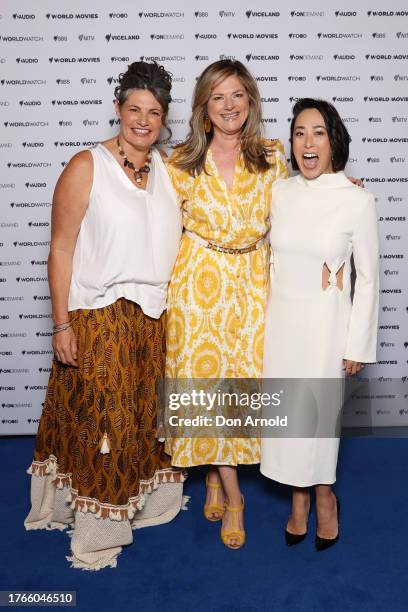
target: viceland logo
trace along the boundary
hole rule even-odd
[[[107,34],[106,36],[105,34],[105,39],[107,42],[114,41],[126,41],[139,40],[140,38],[141,37],[137,34],[133,35],[119,35]]]
[[[260,18],[267,17],[279,17],[281,12],[277,11],[260,11],[246,10],[245,13],[248,19],[252,17],[262,17]]]

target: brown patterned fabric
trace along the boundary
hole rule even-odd
[[[164,445],[156,439],[157,381],[164,376],[165,334],[165,313],[157,320],[146,316],[137,304],[122,298],[111,305],[99,309],[74,311],[73,316],[73,327],[78,343],[78,368],[65,366],[54,359],[43,412],[40,421],[31,473],[42,476],[55,470],[56,476],[55,483],[58,488],[69,486],[71,506],[78,510],[96,512],[98,517],[120,520],[131,519],[136,509],[142,508],[144,491],[150,492],[162,482],[181,482],[184,478],[182,472],[171,467],[170,458],[164,451]],[[110,452],[101,455],[101,445],[106,431]]]

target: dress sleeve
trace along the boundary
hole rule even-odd
[[[378,328],[379,284],[379,244],[377,216],[374,198],[371,194],[367,194],[369,198],[355,228],[352,237],[352,246],[356,277],[355,287],[346,347],[344,358],[358,362],[371,363],[376,361],[377,332]]]
[[[289,171],[287,163],[283,143],[278,139],[275,143],[275,149],[276,171],[276,179],[285,179],[289,177]]]
[[[188,200],[188,176],[186,172],[179,169],[172,162],[172,156],[166,160],[166,165],[169,176],[174,189],[177,195],[177,198],[180,206],[182,209],[186,200]]]

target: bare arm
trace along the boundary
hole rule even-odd
[[[58,181],[54,192],[51,221],[51,243],[48,261],[48,274],[54,324],[58,325],[69,320],[68,307],[68,298],[72,272],[72,260],[81,223],[87,208],[93,177],[93,164],[91,154],[87,151],[83,151],[74,156],[62,173]],[[72,328],[55,334],[53,344],[54,349],[57,359],[71,365],[76,365],[76,344],[74,340]]]

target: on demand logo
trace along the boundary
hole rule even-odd
[[[298,11],[292,10],[290,14],[291,14],[291,17],[321,17],[325,16],[325,12],[323,11]]]
[[[183,40],[184,38],[184,34],[150,34],[150,37],[153,41],[154,39],[159,40]],[[200,37],[208,37],[206,36],[201,36],[200,34]]]

